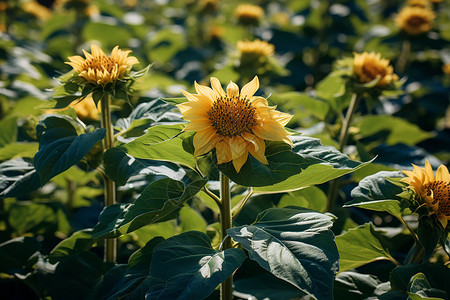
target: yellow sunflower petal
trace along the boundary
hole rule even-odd
[[[436,180],[439,181],[443,181],[449,183],[450,183],[450,175],[448,170],[446,166],[442,165],[437,169],[436,174]]]
[[[211,142],[211,141],[214,137],[216,133],[216,130],[212,127],[208,127],[207,129],[200,131],[199,131],[194,135],[193,142],[194,147],[196,150],[202,148],[207,144]],[[194,153],[194,156],[197,156],[205,153],[200,154]]]
[[[259,87],[259,81],[257,76],[255,76],[252,81],[251,81],[245,85],[243,87],[241,90],[241,98],[244,98],[251,99]]]
[[[211,127],[211,121],[208,119],[197,119],[193,120],[189,123],[186,126],[184,130],[187,131],[201,131],[206,129],[209,127]]]
[[[237,173],[239,173],[242,167],[245,163],[247,160],[248,156],[248,152],[246,150],[240,157],[233,159],[232,163]]]
[[[216,92],[214,91],[210,88],[206,86],[200,85],[196,82],[194,83],[196,91],[199,95],[203,95],[212,100],[216,98],[217,96]]]
[[[229,144],[229,138],[225,138],[222,140],[218,141],[218,143],[216,145],[216,151],[217,163],[220,164],[228,162],[232,160],[232,155]]]
[[[226,95],[222,87],[220,82],[217,78],[213,77],[211,77],[210,82],[211,80],[211,85],[214,91],[221,97],[226,97]]]
[[[255,157],[257,160],[264,164],[268,164],[267,157],[266,159],[265,152],[265,142],[263,139],[259,138],[254,135],[249,133],[246,133],[242,135],[245,140],[249,142],[247,148],[251,155]]]
[[[428,160],[426,158],[425,162],[425,166],[424,171],[425,169],[425,175],[430,182],[434,181],[434,174],[431,166]]]
[[[448,220],[446,216],[442,214],[439,214],[438,217],[438,219],[444,229],[447,227]]]
[[[227,93],[228,97],[234,98],[232,97],[238,97],[239,95],[239,87],[233,82],[231,80],[227,87]]]
[[[247,144],[243,138],[239,136],[235,136],[231,138],[230,139],[230,148],[232,155],[232,159],[234,159],[242,156],[244,152],[246,152]]]
[[[289,133],[278,123],[273,121],[265,121],[267,122],[262,122],[259,126],[255,126],[253,129],[255,135],[265,140],[279,141],[283,141],[291,145],[293,145],[292,141],[288,138]]]

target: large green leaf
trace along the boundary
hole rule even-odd
[[[349,157],[341,153],[332,147],[325,147],[321,145],[320,140],[314,138],[298,136],[293,136],[294,147],[292,149],[288,144],[280,142],[269,142],[265,152],[269,165],[264,165],[251,156],[243,166],[239,173],[236,172],[231,162],[218,165],[219,169],[233,181],[241,185],[248,186],[253,186],[255,193],[274,193],[297,190],[308,186],[320,184],[354,171],[368,164],[350,160]]]
[[[401,118],[387,115],[369,115],[361,118],[358,121],[355,125],[359,128],[359,133],[363,138],[378,135],[382,137],[387,145],[393,145],[401,143],[412,146],[431,137],[432,133],[425,132],[416,125],[409,122]]]
[[[39,139],[39,150],[34,157],[34,164],[37,172],[41,178],[41,184],[45,184],[53,177],[68,169],[79,162],[91,149],[94,145],[105,137],[106,129],[97,129],[93,132],[78,135],[74,127],[65,118],[54,115],[46,118],[40,122],[37,127],[37,135]]]
[[[370,223],[354,228],[350,229],[343,234],[336,237],[336,243],[340,256],[339,265],[341,271],[347,271],[377,260],[389,260],[395,262],[395,260],[390,254],[388,250],[382,244],[379,239],[380,233],[376,232],[371,223]]]
[[[419,224],[417,230],[417,235],[420,242],[424,249],[423,262],[428,261],[433,254],[436,249],[436,247],[441,240],[444,241],[446,240],[448,233],[444,230],[443,230],[441,225],[437,218],[428,216],[421,216],[419,219]]]
[[[58,264],[52,273],[43,274],[45,283],[46,284],[51,296],[55,300],[71,300],[86,299],[92,289],[102,278],[106,270],[106,267],[102,261],[102,259],[92,252],[84,251],[83,252],[75,253],[69,256]]]
[[[381,282],[375,276],[366,274],[362,274],[354,272],[340,272],[336,277],[334,284],[334,298],[337,299],[356,300],[370,298],[368,297],[373,296],[374,291]]]
[[[133,253],[130,257],[127,265],[120,265],[116,266],[107,272],[103,278],[91,292],[87,300],[109,299],[111,300],[116,299],[141,300],[150,287],[153,282],[150,277],[150,265],[155,247],[165,239],[158,237],[148,242],[145,246]]]
[[[326,208],[328,199],[326,194],[319,188],[315,186],[311,186],[300,190],[289,192],[283,195],[276,207],[298,206],[322,212],[326,212]]]
[[[35,169],[30,159],[17,158],[12,160],[7,161],[0,163],[0,198],[13,197],[21,196],[29,193],[39,188],[41,183],[40,178]]]
[[[400,178],[404,177],[403,173],[396,171],[382,171],[375,174],[368,176],[359,182],[358,186],[351,191],[352,200],[346,203],[344,207],[358,207],[378,211],[384,211],[389,213],[401,220],[402,212],[402,208],[396,195],[402,192],[402,188],[401,187],[390,182],[387,178]]]
[[[191,168],[195,168],[196,162],[193,154],[194,150],[192,142],[193,137],[193,133],[182,132],[184,125],[180,124],[175,125],[159,125],[152,127],[148,130],[148,133],[133,141],[117,148],[118,149],[134,157],[142,159],[161,160],[180,164]]]
[[[96,240],[91,237],[91,229],[86,229],[88,230],[83,230],[75,232],[69,237],[60,242],[51,252],[48,256],[49,262],[53,264],[75,253],[79,253],[80,252],[89,250]]]
[[[297,207],[288,207],[286,208],[275,208],[269,209],[260,214],[254,224],[231,228],[227,232],[234,240],[238,242],[249,252],[249,256],[265,269],[277,277],[286,281],[303,291],[319,299],[332,299],[332,285],[335,274],[338,270],[338,262],[339,256],[334,239],[334,236],[330,229],[332,225],[332,217],[310,210]]]
[[[30,143],[12,143],[0,148],[0,161],[8,160],[13,158],[22,157],[27,157],[31,158],[35,155],[38,150],[38,143],[32,142]]]
[[[436,290],[447,291],[450,284],[450,269],[444,265],[438,264],[427,263],[425,264],[412,264],[396,267],[390,274],[390,281],[393,289],[400,290],[404,292],[408,292],[417,293],[421,286],[425,284],[431,288]],[[423,274],[418,277],[417,274]],[[426,278],[426,283],[424,282],[424,278]]]
[[[20,272],[21,269],[27,268],[31,268],[35,261],[30,264],[30,263],[37,252],[38,254],[41,249],[41,245],[35,238],[29,237],[20,237],[18,238],[12,239],[0,244],[0,261],[2,262],[0,265],[0,273],[7,273],[12,275],[16,272]]]
[[[175,218],[185,202],[192,198],[196,194],[200,191],[207,182],[206,178],[194,181],[185,187],[183,183],[169,178],[164,178],[150,184],[133,203],[125,204],[117,204],[105,208],[99,218],[99,222],[95,227],[93,233],[93,237],[112,237],[131,232],[149,224],[166,221]]]
[[[212,248],[209,238],[203,233],[195,231],[190,231],[170,238],[165,241],[160,243],[155,249],[150,269],[150,275],[163,281],[161,284],[153,285],[147,294],[145,299],[184,299],[188,300],[193,299],[203,299],[212,293],[217,286],[230,276],[242,263],[246,257],[242,250],[233,248],[222,251],[217,251]]]
[[[445,290],[441,290],[432,288],[426,277],[424,273],[418,273],[411,278],[408,295],[411,300],[419,300],[423,299],[434,300],[447,299],[447,294]]]
[[[105,170],[109,177],[119,185],[124,185],[130,177],[140,174],[143,175],[163,175],[180,181],[186,173],[183,169],[176,165],[165,162],[146,159],[136,158],[131,156],[118,147],[114,147],[104,153],[104,164]]]

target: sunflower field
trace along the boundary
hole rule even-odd
[[[450,3],[445,0],[247,0],[0,0],[0,299],[86,300],[166,300],[237,299],[262,300],[450,299]]]

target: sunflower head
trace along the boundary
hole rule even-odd
[[[253,62],[261,59],[265,59],[273,54],[275,49],[274,45],[267,42],[257,39],[253,41],[237,41],[237,49],[239,50],[241,57],[241,61],[249,61]]]
[[[421,205],[427,206],[432,214],[436,214],[440,222],[444,229],[446,228],[448,220],[450,220],[450,177],[449,172],[446,166],[442,165],[436,170],[436,177],[434,174],[430,163],[426,160],[424,169],[414,165],[413,171],[403,171],[403,173],[408,176],[402,179],[402,181],[408,184],[408,188],[414,191]]]
[[[425,33],[430,31],[433,27],[433,21],[435,18],[435,13],[430,9],[426,7],[421,7],[415,6],[413,7],[409,6],[405,6],[399,13],[395,18],[395,22],[398,27],[405,32],[410,35],[417,35]]]
[[[241,4],[237,6],[235,10],[235,14],[238,19],[239,23],[246,25],[258,25],[260,21],[264,16],[264,10],[260,7],[255,5],[249,4]]]
[[[195,151],[193,156],[199,156],[207,153],[215,148],[218,165],[232,161],[235,170],[239,172],[246,161],[249,153],[263,164],[268,164],[265,154],[265,140],[278,141],[283,141],[292,145],[291,139],[287,136],[291,135],[284,127],[293,116],[275,110],[275,107],[269,107],[266,98],[254,96],[259,87],[259,78],[255,76],[253,80],[245,85],[240,91],[236,83],[230,82],[225,93],[219,80],[215,76],[211,78],[211,88],[195,83],[196,94],[192,94],[182,90],[188,101],[177,105],[184,117],[189,122],[184,130],[196,132],[193,141]]]
[[[353,67],[353,73],[359,83],[367,83],[379,78],[379,80],[376,85],[379,87],[384,87],[388,85],[392,82],[398,80],[398,76],[393,73],[393,68],[390,64],[390,61],[387,59],[382,59],[381,54],[372,52],[364,52],[360,54],[354,52]]]
[[[133,56],[127,57],[131,50],[123,51],[117,46],[113,49],[109,57],[97,46],[93,44],[91,47],[91,53],[86,52],[83,48],[84,58],[80,56],[72,56],[67,58],[71,61],[65,63],[72,66],[79,76],[83,77],[87,82],[99,85],[104,85],[115,81],[127,75],[133,65],[139,63],[137,59]]]

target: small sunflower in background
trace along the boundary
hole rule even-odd
[[[72,66],[79,76],[83,77],[87,82],[99,85],[103,85],[108,83],[112,83],[118,79],[120,79],[127,75],[133,65],[139,63],[136,57],[128,56],[131,50],[125,50],[127,51],[120,50],[118,46],[113,49],[109,57],[97,46],[93,44],[91,47],[91,53],[86,52],[84,49],[82,50],[86,58],[77,55],[68,57],[70,61],[65,63]]]
[[[195,83],[196,94],[181,91],[189,101],[177,105],[185,120],[189,121],[184,130],[196,132],[193,143],[195,149],[194,156],[199,156],[207,153],[216,148],[217,164],[232,162],[235,169],[238,173],[247,160],[249,153],[263,164],[268,164],[265,154],[265,140],[274,141],[283,141],[291,145],[290,134],[284,127],[293,116],[275,110],[275,107],[268,106],[268,101],[264,97],[253,96],[259,87],[259,81],[256,75],[253,80],[248,83],[239,91],[239,87],[233,82],[229,82],[225,93],[218,78],[211,77],[211,88]]]
[[[237,18],[239,23],[245,25],[258,25],[264,16],[264,10],[260,7],[255,5],[249,4],[241,4],[237,6],[235,10],[235,14]]]
[[[398,76],[393,72],[393,68],[390,64],[390,60],[381,58],[381,54],[372,52],[363,52],[362,54],[354,53],[353,66],[353,72],[354,76],[358,82],[363,84],[371,82],[378,79],[376,86],[380,87],[384,87],[390,84],[394,81],[398,81]]]
[[[442,165],[438,168],[435,176],[429,162],[426,160],[424,169],[414,165],[413,171],[402,171],[407,177],[402,179],[401,181],[409,185],[406,187],[414,192],[419,202],[420,206],[425,206],[429,208],[429,215],[436,215],[441,225],[445,229],[450,219],[450,175],[446,166]]]
[[[253,41],[237,41],[237,48],[240,53],[241,60],[246,61],[252,61],[266,58],[273,55],[275,49],[274,45],[262,40],[257,39]]]
[[[396,17],[395,20],[396,25],[403,31],[409,35],[413,36],[423,34],[428,32],[432,30],[433,26],[433,22],[436,16],[434,12],[430,9],[426,7],[412,6],[405,6],[399,13]]]

